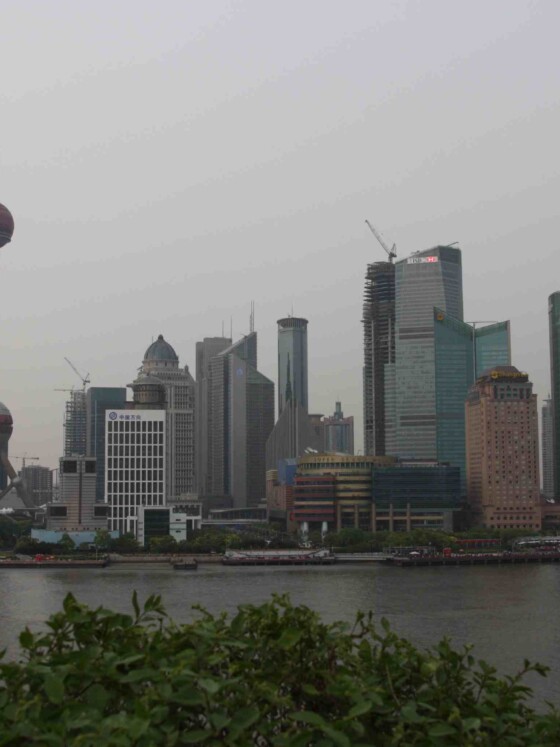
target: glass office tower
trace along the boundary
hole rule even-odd
[[[119,410],[125,408],[127,395],[126,388],[116,387],[89,387],[86,396],[86,456],[95,457],[97,461],[96,472],[96,501],[103,501],[105,497],[104,493],[105,481],[105,438],[106,432],[105,428],[106,414],[107,410]]]
[[[554,498],[560,497],[560,290],[549,296],[549,322],[550,344],[552,417],[553,423],[552,446],[553,476],[554,484]]]
[[[497,365],[511,365],[510,327],[509,320],[477,329],[470,325],[454,318],[439,308],[434,308],[435,404],[437,460],[460,468],[462,490],[465,495],[466,482],[465,401],[470,388],[484,371]]]
[[[386,453],[400,457],[432,460],[437,458],[436,379],[434,348],[434,306],[458,320],[463,318],[461,249],[445,246],[438,246],[418,253],[395,264],[395,363],[386,367],[385,397],[386,417]]]
[[[296,400],[308,411],[308,363],[307,330],[308,321],[302,318],[289,317],[278,320],[278,417],[289,400]]]

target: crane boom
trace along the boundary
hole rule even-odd
[[[393,244],[392,248],[389,248],[382,236],[369,221],[367,218],[364,222],[367,224],[371,231],[387,254],[388,254],[389,260],[392,264],[393,258],[397,257],[396,248],[396,244]]]
[[[90,383],[89,373],[84,377],[70,360],[66,357],[64,359],[78,376],[82,382],[83,388],[84,392],[85,391],[86,385]]]

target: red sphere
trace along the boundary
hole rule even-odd
[[[8,209],[4,205],[0,204],[0,248],[9,242],[10,242],[14,231],[14,220],[12,215]]]

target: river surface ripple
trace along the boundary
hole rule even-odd
[[[396,632],[422,647],[431,646],[447,635],[456,645],[473,644],[475,656],[486,659],[503,673],[512,673],[521,667],[525,658],[547,664],[552,669],[546,680],[534,675],[528,681],[539,701],[550,700],[560,706],[560,568],[557,564],[405,569],[370,563],[364,564],[309,567],[226,567],[211,564],[201,565],[196,572],[179,572],[166,565],[113,565],[105,569],[74,569],[0,570],[3,592],[0,596],[0,647],[7,647],[9,657],[17,657],[17,636],[26,624],[36,630],[49,615],[59,610],[66,594],[71,591],[79,600],[92,606],[102,605],[118,611],[130,612],[132,591],[136,589],[142,602],[151,593],[160,593],[168,612],[177,622],[189,622],[197,617],[191,606],[198,603],[211,612],[234,612],[238,604],[262,604],[273,593],[289,593],[293,602],[305,604],[321,613],[326,621],[342,620],[352,622],[357,610],[372,611],[376,620],[386,617]]]

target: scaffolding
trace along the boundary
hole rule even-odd
[[[395,314],[395,266],[390,262],[377,262],[368,265],[365,282],[363,311],[364,339],[363,395],[364,411],[364,451],[365,455],[382,456],[386,454],[386,413],[385,390],[385,366],[395,362],[395,340],[394,336]]]
[[[64,428],[64,456],[86,455],[86,392],[78,390],[71,391],[65,407]]]

